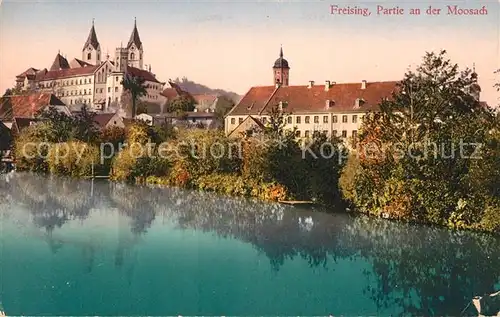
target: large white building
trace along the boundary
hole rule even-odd
[[[165,102],[166,98],[161,95],[165,83],[158,80],[151,70],[151,64],[147,70],[144,64],[144,50],[135,21],[131,36],[126,46],[116,48],[114,60],[108,55],[103,59],[102,53],[93,22],[88,37],[83,46],[81,59],[74,58],[70,62],[58,52],[50,69],[37,69],[32,67],[16,77],[17,87],[23,90],[48,91],[53,93],[68,105],[84,103],[97,110],[118,109],[122,107],[122,100],[123,88],[121,83],[124,76],[128,74],[144,78],[147,89],[147,93],[141,100],[160,104]]]

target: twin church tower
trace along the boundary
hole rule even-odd
[[[134,20],[134,25],[131,36],[126,46],[116,48],[115,53],[115,61],[114,59],[115,66],[118,71],[125,71],[126,65],[137,68],[143,69],[143,46],[138,32],[136,20]],[[102,53],[100,44],[97,38],[97,35],[95,30],[94,21],[92,21],[92,26],[90,30],[89,35],[82,49],[82,61],[93,65],[97,65],[101,64]],[[109,55],[105,57],[109,60]]]

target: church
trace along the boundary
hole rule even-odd
[[[165,82],[159,81],[151,71],[151,65],[148,69],[144,63],[144,47],[139,35],[136,20],[130,38],[126,46],[116,47],[114,60],[107,54],[104,59],[93,21],[88,37],[83,46],[81,58],[75,58],[69,61],[58,52],[50,68],[39,69],[31,67],[16,77],[16,87],[24,91],[51,92],[67,105],[84,104],[95,110],[106,111],[114,111],[123,108],[122,100],[123,88],[121,83],[124,76],[129,75],[145,78],[147,94],[141,97],[142,101],[161,104],[165,102],[165,98],[161,95]]]

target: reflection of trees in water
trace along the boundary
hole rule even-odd
[[[104,182],[94,184],[94,196],[90,197],[90,183],[63,179],[35,177],[21,174],[5,190],[9,196],[28,205],[38,226],[50,231],[74,218],[85,219],[89,214],[89,210],[97,205],[117,208],[119,213],[131,220],[128,228],[120,233],[114,261],[116,268],[122,268],[127,261],[132,264],[126,269],[130,281],[134,265],[132,248],[149,229],[158,215],[182,228],[187,228],[216,233],[220,236],[233,238],[250,243],[269,258],[273,268],[277,270],[288,260],[299,256],[307,260],[312,267],[322,266],[332,270],[336,267],[331,263],[340,260],[365,261],[372,266],[365,272],[366,292],[380,309],[391,306],[403,307],[406,314],[421,315],[458,315],[474,295],[493,292],[495,283],[500,283],[500,238],[476,233],[454,232],[442,229],[408,225],[364,217],[334,216],[323,213],[304,211],[276,204],[270,204],[246,199],[226,198],[211,193],[121,185]],[[87,260],[87,271],[92,269],[95,250],[88,246],[81,246]],[[52,248],[56,250],[62,242],[54,240]]]
[[[146,233],[148,228],[150,228],[155,219],[156,215],[155,206],[156,200],[152,193],[148,188],[139,186],[133,186],[115,183],[116,184],[110,184],[111,188],[111,197],[115,205],[119,208],[119,212],[131,219],[131,231],[135,234],[141,234]]]

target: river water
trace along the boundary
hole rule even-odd
[[[474,296],[500,290],[500,238],[483,234],[399,223],[342,213],[305,209],[193,191],[132,186],[101,181],[87,181],[13,173],[0,176],[0,301],[7,315],[107,316],[198,315],[402,315],[459,315]]]

